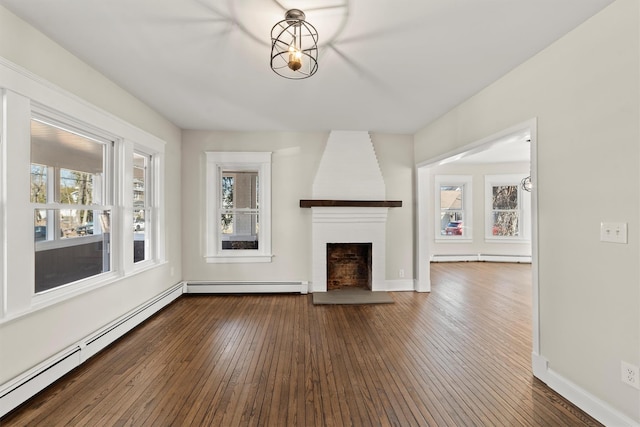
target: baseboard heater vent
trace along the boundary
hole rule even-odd
[[[480,261],[489,262],[498,262],[521,263],[531,263],[532,259],[530,255],[501,255],[479,254],[465,254],[461,255],[435,255],[431,256],[431,262],[476,262]]]
[[[309,285],[308,281],[292,282],[271,282],[221,281],[188,281],[186,285],[186,293],[193,294],[230,294],[253,293],[296,293],[307,294]]]
[[[162,293],[73,345],[55,355],[27,372],[0,386],[0,417],[5,415],[72,370],[79,366],[94,355],[182,295],[184,288],[184,283],[180,283]]]

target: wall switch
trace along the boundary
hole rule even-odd
[[[600,240],[604,242],[620,243],[625,244],[627,243],[627,223],[622,223],[602,222],[600,230]]]

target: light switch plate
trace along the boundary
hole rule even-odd
[[[600,240],[604,242],[608,242],[626,244],[627,242],[627,223],[602,222],[600,232]]]

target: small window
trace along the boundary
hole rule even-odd
[[[485,179],[486,216],[485,221],[486,226],[485,235],[487,240],[528,240],[530,235],[529,221],[530,213],[530,203],[529,194],[521,190],[520,182],[524,176],[518,175],[487,175]]]
[[[436,213],[436,239],[471,239],[471,177],[467,176],[442,176],[436,176],[436,205],[439,209]]]
[[[107,174],[112,142],[73,128],[39,118],[33,118],[31,122],[31,181],[30,198],[34,211],[35,275],[35,292],[40,293],[111,270],[110,239],[112,214]]]
[[[510,237],[514,237],[519,236],[520,232],[519,190],[517,185],[494,185],[492,188],[492,201],[491,224],[493,236]]]
[[[248,153],[208,152],[207,160],[207,262],[271,262],[270,212],[270,179],[271,153]]]

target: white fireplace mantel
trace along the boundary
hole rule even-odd
[[[388,208],[384,207],[312,207],[312,292],[327,292],[327,243],[372,243],[372,275],[371,279],[372,291],[384,290],[385,284],[385,254],[386,246],[385,239]]]

